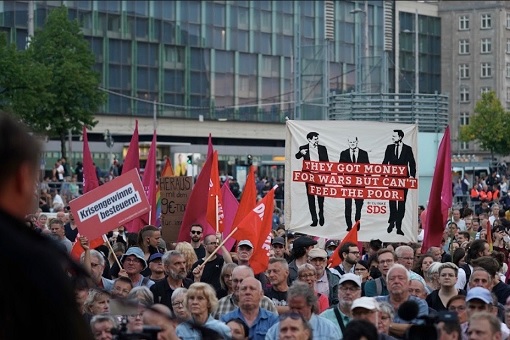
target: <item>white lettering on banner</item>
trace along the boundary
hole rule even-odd
[[[266,254],[269,258],[270,257],[271,243],[271,232],[267,237],[263,245],[262,244],[262,249],[264,249],[266,250]]]
[[[252,210],[257,214],[258,214],[260,219],[263,220],[264,217],[265,205],[266,204],[262,203],[261,204],[257,206]]]
[[[131,183],[123,187],[93,203],[79,210],[77,215],[81,222],[93,217],[93,216],[98,215],[101,222],[119,214],[125,210],[142,202],[140,195],[134,188],[135,187]]]

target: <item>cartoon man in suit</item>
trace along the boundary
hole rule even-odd
[[[358,148],[358,137],[348,137],[348,142],[349,148],[342,151],[341,150],[339,162],[342,163],[369,163],[369,159],[368,154],[365,150]],[[350,231],[352,227],[352,198],[345,198],[345,218],[347,227],[347,231]],[[354,199],[356,209],[355,214],[355,221],[359,221],[361,218],[361,211],[363,206],[364,200],[362,199]],[[358,230],[360,230],[360,225],[358,225]]]
[[[308,144],[300,146],[298,151],[295,156],[297,159],[301,159],[315,161],[329,161],[327,150],[325,146],[319,144],[319,134],[316,132],[309,132],[307,135]],[[323,226],[325,222],[324,219],[324,196],[318,196],[317,199],[319,210],[318,216],[316,210],[315,195],[309,193],[309,183],[305,183],[306,187],[309,208],[311,216],[312,222],[310,226],[314,227],[318,225]]]
[[[393,143],[387,146],[382,164],[405,165],[408,167],[407,177],[414,178],[416,174],[416,163],[412,149],[409,145],[404,144],[402,140],[404,136],[404,131],[396,129],[398,130],[393,130],[392,139]],[[386,232],[390,233],[396,226],[397,234],[404,235],[401,229],[403,220],[405,213],[405,207],[408,189],[403,189],[404,195],[403,201],[399,201],[389,200],[389,207],[390,215],[388,221],[389,225]]]

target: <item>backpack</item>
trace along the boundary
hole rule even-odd
[[[471,273],[471,269],[469,265],[470,264],[465,263],[465,264],[460,267],[465,271],[466,277],[466,282],[464,287],[463,288],[466,292],[468,286]]]

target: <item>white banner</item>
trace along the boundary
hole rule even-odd
[[[326,238],[342,239],[358,219],[361,221],[357,239],[364,241],[379,239],[385,242],[416,242],[418,227],[418,184],[417,145],[418,129],[416,125],[386,123],[359,121],[287,121],[286,149],[285,206],[285,218],[287,228],[293,231]]]

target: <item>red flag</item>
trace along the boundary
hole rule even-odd
[[[439,147],[431,188],[429,199],[429,203],[427,207],[426,224],[424,227],[424,237],[422,245],[422,249],[428,249],[433,246],[440,246],[446,222],[448,218],[448,209],[452,206],[451,151],[450,132],[449,127],[447,127]]]
[[[489,220],[487,220],[486,233],[487,242],[488,242],[490,249],[491,253],[493,250],[493,245],[492,232],[491,225]]]
[[[233,224],[234,227],[238,225],[250,212],[256,204],[257,192],[255,181],[255,168],[252,166],[250,166],[248,175],[246,181],[245,185],[242,192],[241,198]]]
[[[96,170],[93,164],[93,161],[89,147],[87,131],[85,126],[83,126],[83,182],[84,180],[83,187],[83,193],[86,193],[98,187],[99,186],[98,179],[96,174]]]
[[[138,124],[138,120],[136,120],[134,132],[126,155],[124,161],[122,168],[122,173],[126,173],[130,170],[135,168],[139,170],[139,145]]]
[[[209,189],[209,193],[207,211],[207,220],[212,227],[219,232],[223,232],[224,228],[224,214],[222,200],[221,190],[219,178],[218,161],[218,152],[214,150],[213,154],[213,158],[210,175]]]
[[[84,183],[83,192],[84,194],[97,188],[99,185],[96,173],[91,154],[89,147],[88,138],[86,127],[84,125],[83,130],[83,173]],[[78,235],[73,246],[70,254],[73,259],[79,261],[80,257],[84,250],[80,243],[78,239],[80,236]],[[90,249],[93,249],[103,244],[104,242],[102,237],[98,238],[90,241]]]
[[[226,235],[230,234],[237,211],[239,203],[231,191],[229,186],[229,182],[228,177],[221,189],[221,191],[223,202],[224,222],[223,220],[224,228],[223,234]],[[235,243],[235,239],[231,237],[227,240],[225,244],[225,248],[230,251]]]
[[[179,233],[178,242],[186,241],[190,241],[190,231],[192,223],[198,223],[203,226],[205,234],[216,233],[209,225],[206,218],[208,201],[208,197],[210,177],[213,155],[207,158],[207,159],[194,185],[187,204],[185,210],[183,219]]]
[[[173,169],[170,161],[169,158],[166,158],[166,161],[160,177],[173,177],[174,175]]]
[[[234,234],[234,236],[238,241],[245,240],[250,240],[254,247],[254,250],[249,264],[255,274],[259,274],[267,269],[269,261],[269,252],[271,247],[270,243],[271,243],[270,233],[272,228],[272,219],[274,208],[274,192],[276,187],[275,185],[268,193],[250,212],[237,226],[237,230]]]
[[[329,258],[328,263],[328,267],[333,268],[341,264],[342,263],[342,259],[340,257],[340,250],[343,245],[349,242],[351,242],[355,244],[358,244],[358,226],[360,222],[361,221],[355,221],[357,222],[353,225],[351,229],[342,240],[339,245],[335,250],[332,256]]]

